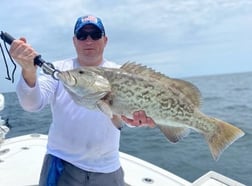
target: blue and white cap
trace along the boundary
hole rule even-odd
[[[105,30],[102,22],[100,18],[90,15],[86,15],[88,16],[83,16],[78,18],[75,25],[74,30],[74,34],[76,35],[84,26],[89,25],[93,25],[97,27],[99,29],[100,29],[103,34],[105,34]]]

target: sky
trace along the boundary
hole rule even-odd
[[[75,56],[75,50],[72,43],[73,29],[76,19],[80,16],[91,14],[100,17],[103,21],[109,41],[106,47],[104,57],[117,63],[122,64],[128,61],[133,61],[150,67],[171,77],[180,78],[195,76],[243,72],[252,71],[252,0],[160,0],[156,1],[148,0],[129,0],[125,1],[107,0],[63,0],[59,1],[47,0],[11,0],[1,0],[0,23],[0,30],[7,32],[17,38],[22,36],[26,38],[29,44],[39,52],[46,61],[50,62]],[[15,83],[13,84],[5,79],[6,73],[4,62],[2,56],[0,56],[0,92],[6,92],[15,91],[15,85],[19,78],[20,74],[20,68],[18,68],[15,74]],[[10,68],[13,68],[10,62]]]

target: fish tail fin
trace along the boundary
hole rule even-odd
[[[209,118],[210,120],[209,122],[213,124],[214,123],[216,127],[216,130],[209,134],[210,133],[204,133],[204,135],[207,141],[214,160],[218,160],[222,152],[230,145],[238,139],[244,135],[244,132],[238,128],[226,122],[219,120],[215,118]]]

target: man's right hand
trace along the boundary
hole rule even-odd
[[[27,45],[26,40],[25,38],[21,38],[18,40],[14,40],[11,45],[10,50],[10,54],[17,63],[21,66],[22,70],[22,74],[26,82],[30,87],[34,87],[35,86],[36,78],[36,72],[37,68],[35,64],[34,66],[34,58],[38,55],[36,51],[28,44]]]

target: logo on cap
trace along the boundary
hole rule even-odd
[[[98,22],[96,17],[89,15],[90,16],[83,17],[82,21],[85,22],[92,22],[97,23]]]

